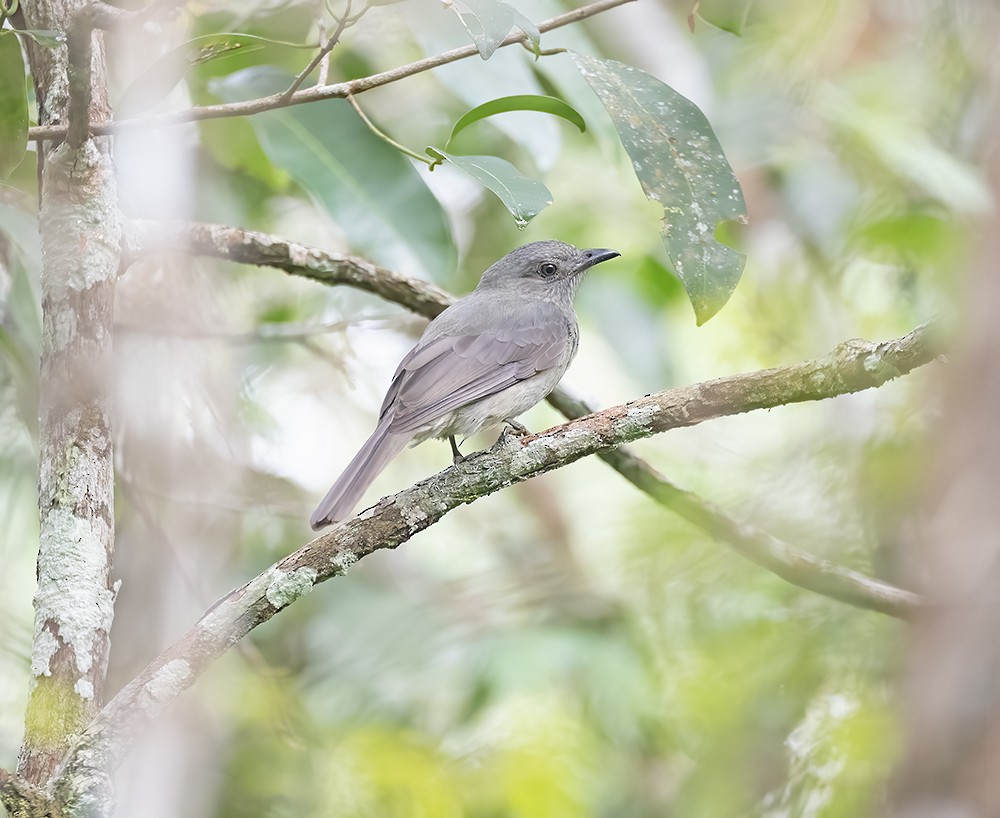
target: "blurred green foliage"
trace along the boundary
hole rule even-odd
[[[177,771],[187,815],[529,818],[572,816],[834,818],[877,815],[901,741],[895,682],[902,633],[900,624],[790,586],[649,503],[601,463],[587,461],[460,509],[398,551],[376,554],[255,632],[245,652],[221,662],[178,708],[179,738],[156,768]],[[361,103],[380,128],[411,149],[441,143],[468,107],[511,94],[555,94],[583,115],[588,132],[534,111],[489,118],[461,135],[461,153],[496,155],[551,189],[554,201],[521,232],[498,200],[452,167],[427,170],[378,141],[341,101],[177,128],[121,170],[125,190],[177,193],[174,215],[236,224],[370,257],[463,293],[484,268],[518,244],[543,237],[621,250],[622,260],[595,271],[578,296],[584,338],[569,380],[607,405],[674,385],[816,356],[848,337],[891,337],[936,314],[948,317],[970,250],[970,227],[989,202],[975,162],[984,124],[977,119],[986,79],[974,11],[869,0],[704,3],[689,33],[690,2],[642,1],[543,36],[540,44],[628,62],[672,86],[704,111],[743,186],[751,223],[717,237],[748,256],[744,276],[724,310],[700,329],[659,239],[661,208],[647,201],[608,117],[566,54],[539,58],[513,46],[364,93]],[[118,601],[110,686],[123,684],[216,598],[307,540],[307,509],[367,434],[392,368],[422,324],[369,295],[169,253],[130,269],[118,291],[117,570],[125,581]],[[927,427],[936,410],[920,373],[870,394],[728,419],[643,442],[638,452],[682,484],[802,550],[899,582],[907,519],[921,488]],[[37,453],[33,448],[40,334],[35,176],[26,160],[0,190],[0,561],[0,765],[14,765],[29,676]],[[109,44],[116,98],[191,38],[239,33],[298,43],[318,42],[316,3],[219,2],[189,8],[165,33]],[[358,77],[469,41],[457,15],[427,0],[373,7],[332,52],[330,81]],[[307,64],[313,52],[270,44],[192,63],[156,88],[150,111],[272,92]],[[444,447],[430,443],[402,455],[375,488],[387,494],[449,464]],[[513,4],[536,23],[561,9],[543,0]],[[145,200],[122,194],[128,216],[160,217]],[[138,796],[151,787],[139,762],[127,770]],[[358,207],[341,186],[357,183],[376,214]],[[534,429],[557,421],[543,406],[525,420]]]

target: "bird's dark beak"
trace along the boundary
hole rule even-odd
[[[577,267],[577,272],[580,273],[598,264],[620,256],[619,252],[611,249],[597,248],[583,251],[583,259]]]

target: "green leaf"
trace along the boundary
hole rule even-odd
[[[289,48],[316,48],[315,44],[293,43],[255,35],[223,32],[196,37],[178,46],[157,59],[125,89],[116,107],[121,116],[135,115],[153,106],[166,97],[183,78],[192,66],[239,54],[247,54],[273,46]]]
[[[683,283],[694,308],[699,326],[713,316],[728,300],[741,277],[746,256],[720,243],[715,236],[717,226],[728,220],[746,224],[747,216],[742,190],[705,116],[695,105],[662,82],[630,65],[576,54],[576,64],[608,111],[647,197],[664,205],[662,237],[670,262]]]
[[[511,163],[494,156],[454,155],[433,147],[427,147],[427,153],[434,158],[448,162],[463,171],[498,196],[513,216],[518,227],[522,228],[542,210],[552,203],[552,195],[542,182],[523,176]]]
[[[66,42],[66,36],[60,31],[50,30],[16,29],[15,33],[30,38],[38,44],[44,47],[51,48],[56,48]]]
[[[528,38],[537,54],[540,47],[540,33],[534,23],[515,8],[499,0],[445,0],[445,4],[454,10],[472,38],[483,60],[489,59],[514,28],[520,29]]]
[[[498,97],[521,94],[546,94],[534,71],[534,67],[547,65],[552,59],[536,62],[525,60],[521,48],[496,51],[488,63],[455,62],[436,67],[433,72],[436,78],[469,109]],[[492,124],[517,144],[525,149],[539,168],[545,170],[552,167],[558,158],[563,137],[560,128],[552,118],[538,118],[529,113],[513,113],[493,119]],[[442,5],[418,3],[399,8],[399,13],[425,53],[432,54],[449,50],[458,38],[466,34],[459,17]],[[579,85],[586,87],[584,99],[593,107],[601,107],[574,66],[569,65]],[[589,124],[590,119],[584,110],[578,108]],[[569,99],[560,93],[554,95]]]
[[[693,13],[712,26],[741,37],[750,11],[752,0],[700,0],[695,5]]]
[[[350,243],[379,263],[436,277],[449,273],[455,264],[455,252],[445,213],[409,159],[372,134],[345,100],[331,100],[265,112],[250,119],[264,150],[274,164],[288,172],[343,229]],[[272,66],[258,66],[210,82],[211,91],[228,103],[277,93],[288,86],[293,76]]]
[[[0,179],[6,179],[22,160],[27,148],[28,114],[25,67],[23,60],[20,42],[14,34],[9,31],[2,31],[0,35]]]
[[[515,111],[537,111],[558,116],[577,126],[581,133],[586,131],[586,124],[581,115],[572,107],[556,97],[536,95],[514,95],[491,100],[472,109],[462,116],[455,124],[446,144],[446,149],[460,132],[474,123],[493,115]]]

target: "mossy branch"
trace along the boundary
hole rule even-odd
[[[897,341],[877,344],[854,340],[841,345],[829,358],[785,368],[741,375],[661,393],[677,397],[672,425],[689,425],[714,417],[804,400],[818,400],[877,385],[932,360],[938,351],[928,325]],[[221,225],[181,222],[132,222],[127,233],[127,254],[132,256],[164,246],[237,262],[272,267],[329,285],[346,285],[369,292],[429,318],[438,315],[455,297],[424,281],[409,278],[354,256],[332,253],[266,234]],[[767,533],[732,518],[705,499],[674,484],[626,448],[620,447],[599,455],[619,473],[655,500],[744,556],[794,584],[856,606],[905,617],[917,603],[912,593],[787,545]],[[592,414],[594,408],[562,386],[548,398],[552,405],[570,419]],[[632,410],[645,411],[639,401]]]

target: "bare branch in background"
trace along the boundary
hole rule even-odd
[[[922,601],[916,594],[833,562],[793,548],[771,535],[749,524],[737,521],[706,499],[674,483],[632,452],[628,447],[622,446],[598,455],[626,479],[661,505],[702,530],[721,543],[792,584],[851,605],[902,618],[911,618]],[[564,393],[555,393],[549,401],[569,417],[582,417],[586,412],[577,410]]]
[[[395,82],[449,63],[477,55],[478,51],[475,45],[468,45],[369,76],[331,85],[316,86],[296,92],[287,99],[284,91],[267,97],[241,102],[195,107],[184,111],[113,121],[109,119],[91,123],[90,132],[94,135],[105,135],[132,129],[147,129],[209,119],[243,116],[284,107],[329,99],[344,98]],[[572,24],[634,0],[600,0],[552,18],[539,24],[537,29],[542,33]],[[42,126],[29,128],[29,139],[36,140],[62,139],[67,135],[65,126]],[[527,36],[519,31],[507,37],[499,47],[504,47],[524,41]]]
[[[178,221],[164,222],[136,220],[129,223],[124,237],[126,254],[131,260],[140,254],[160,250],[179,251],[214,257],[244,264],[275,267],[291,274],[329,285],[344,285],[372,293],[428,318],[433,318],[454,301],[454,297],[429,282],[404,276],[356,256],[327,251],[265,233],[222,225]]]
[[[261,233],[223,226],[192,223],[132,222],[127,234],[129,256],[161,245],[248,264],[277,267],[289,273],[332,285],[342,284],[365,290],[432,319],[455,298],[422,280],[410,279],[352,256],[328,252]],[[627,449],[620,448],[600,456],[650,497],[748,558],[794,584],[851,604],[898,616],[908,615],[917,599],[907,591],[795,549],[766,534],[734,520],[707,501],[675,485]],[[843,373],[834,367],[802,373],[805,380],[800,397],[787,396],[771,406],[798,400],[815,400],[841,393]],[[882,358],[881,346],[851,341],[843,347],[846,355],[868,354],[863,365],[887,379],[903,372],[894,368],[899,362]],[[568,418],[577,418],[595,412],[586,402],[560,386],[548,401]],[[910,368],[927,362],[935,355],[926,327],[914,334]],[[723,380],[685,388],[690,392],[718,390]],[[713,417],[747,410],[733,405]],[[776,369],[736,378],[769,377]]]

